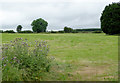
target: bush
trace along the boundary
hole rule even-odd
[[[2,80],[5,81],[21,81],[40,80],[41,78],[43,73],[45,72],[49,72],[50,68],[51,64],[50,66],[51,59],[47,56],[49,49],[47,43],[48,42],[42,41],[43,42],[36,41],[33,43],[29,43],[26,38],[25,40],[21,38],[17,38],[9,44],[3,44],[2,51],[2,74],[3,72]]]
[[[12,30],[7,30],[5,31],[3,32],[5,33],[16,33]]]
[[[24,30],[26,31],[21,31],[18,33],[33,33],[33,32],[29,30]]]
[[[111,4],[108,5],[110,6],[106,6],[103,12],[100,21],[101,19],[101,28],[104,33],[109,34],[119,34],[120,32],[120,3],[113,3]]]

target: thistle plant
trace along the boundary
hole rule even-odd
[[[2,66],[3,78],[1,78],[5,81],[20,81],[25,80],[23,81],[36,80],[40,80],[40,78],[44,72],[49,72],[51,64],[51,58],[46,55],[48,55],[49,47],[50,46],[48,46],[46,41],[40,41],[42,42],[37,41],[29,43],[27,39],[17,38],[13,41],[12,41],[8,44],[3,44],[2,51]]]

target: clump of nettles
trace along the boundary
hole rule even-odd
[[[47,42],[43,41],[39,42],[40,41],[35,41],[34,43],[28,42],[28,40],[27,39],[17,38],[13,41],[12,41],[8,44],[3,44],[2,51],[2,71],[3,75],[2,77],[3,81],[16,81],[14,80],[21,81],[36,80],[40,80],[42,76],[43,73],[45,72],[49,72],[51,64],[51,58],[47,56],[49,49],[48,44],[47,46]]]

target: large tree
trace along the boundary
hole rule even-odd
[[[100,21],[101,19],[101,29],[102,29],[104,33],[109,34],[119,34],[120,32],[120,3],[111,3],[113,4],[109,4],[108,7],[107,5],[103,11],[102,15]]]
[[[17,29],[18,34],[20,31],[21,33],[22,27],[21,25],[18,25],[16,31]]]
[[[32,27],[33,32],[37,32],[38,33],[42,32],[46,32],[46,29],[48,25],[47,21],[43,20],[45,19],[40,18],[35,20],[34,20],[31,25]]]

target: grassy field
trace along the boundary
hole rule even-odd
[[[44,73],[46,74],[42,77],[39,78],[42,80],[49,81],[54,80],[69,81],[67,80],[78,81],[117,81],[118,79],[118,36],[112,36],[106,35],[102,33],[98,34],[88,33],[81,33],[71,34],[73,33],[65,34],[9,34],[3,33],[2,36],[2,42],[4,43],[8,43],[16,38],[27,38],[29,42],[30,41],[34,41],[37,40],[41,41],[42,40],[46,40],[48,43],[50,47],[49,56],[51,56],[55,57],[54,61],[53,62],[52,67],[49,73]]]

